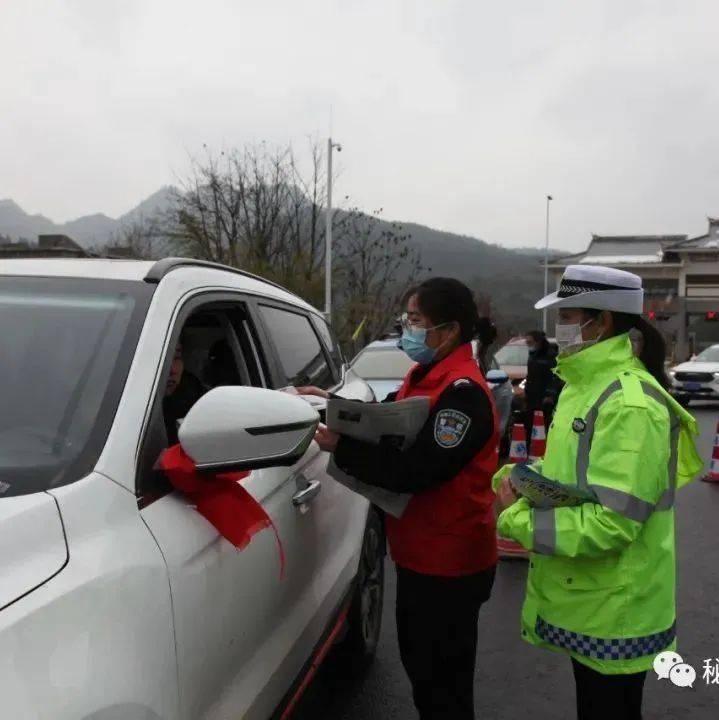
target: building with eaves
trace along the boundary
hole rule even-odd
[[[719,341],[719,218],[709,218],[707,234],[689,239],[687,235],[619,236],[605,236],[593,235],[589,246],[585,252],[556,259],[548,266],[557,287],[565,267],[572,264],[606,265],[627,270],[641,276],[645,290],[645,315],[656,324],[667,340],[669,353],[675,361],[680,361]]]

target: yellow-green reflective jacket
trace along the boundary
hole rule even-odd
[[[531,551],[526,596],[522,614],[522,635],[529,643],[568,653],[578,661],[604,674],[632,673],[650,669],[657,653],[676,647],[674,501],[676,488],[690,482],[702,467],[692,437],[698,433],[695,420],[658,384],[634,354],[626,333],[560,359],[556,372],[565,382],[548,437],[546,456],[537,469],[551,479],[592,489],[600,501],[573,507],[534,509],[523,498],[499,515],[498,534],[514,539]],[[509,470],[507,465],[494,478],[495,489]]]

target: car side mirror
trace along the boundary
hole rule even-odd
[[[299,397],[277,391],[241,386],[222,386],[209,391],[190,409],[179,430],[179,439],[183,449],[193,460],[199,472],[229,472],[292,465],[302,457],[310,445],[319,422],[319,414],[312,406]]]

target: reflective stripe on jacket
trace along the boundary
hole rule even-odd
[[[675,647],[675,582],[674,491],[691,480],[702,467],[692,436],[697,434],[696,422],[655,380],[635,356],[626,333],[559,360],[556,373],[566,382],[548,437],[546,457],[538,469],[548,478],[594,490],[600,502],[573,507],[534,510],[523,498],[501,514],[498,526],[500,535],[513,538],[532,552],[522,619],[522,635],[528,642],[567,653],[587,666],[606,674],[632,673],[650,669],[658,652]],[[505,468],[494,477],[495,488],[509,470]]]

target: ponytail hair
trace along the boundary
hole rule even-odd
[[[489,317],[484,316],[477,318],[475,330],[475,336],[477,337],[482,348],[487,348],[493,344],[496,341],[498,333],[497,328]]]
[[[422,313],[430,318],[434,325],[441,325],[455,321],[459,326],[461,344],[469,343],[477,337],[483,350],[487,348],[497,339],[497,329],[488,317],[480,317],[476,303],[471,291],[465,284],[454,278],[435,277],[427,280],[408,291],[406,298],[416,296],[418,306]]]
[[[638,330],[641,335],[641,346],[639,354],[639,358],[650,373],[664,389],[668,389],[671,385],[665,371],[666,344],[663,336],[657,329],[641,316],[617,313],[613,313],[614,317],[615,329],[618,333],[627,332],[632,329]]]
[[[666,346],[665,341],[661,333],[641,316],[632,314],[612,312],[615,335],[624,334],[635,328],[641,335],[641,347],[638,356],[648,371],[664,389],[668,389],[672,386],[665,372]],[[587,314],[596,318],[602,311],[598,310],[584,310]]]

